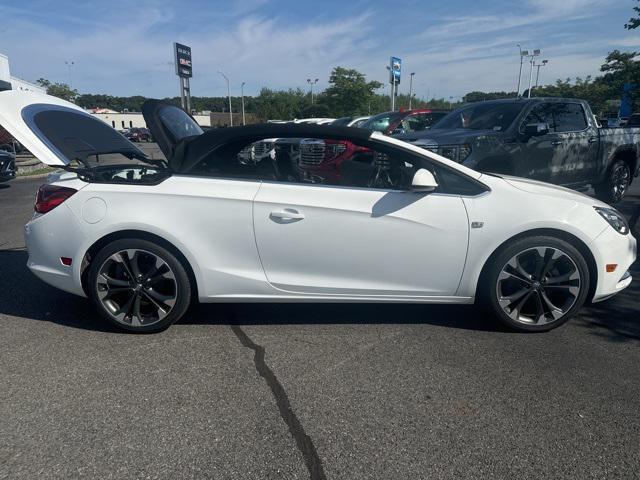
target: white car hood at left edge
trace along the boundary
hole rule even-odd
[[[52,166],[63,166],[68,164],[69,160],[57,152],[43,140],[44,136],[40,136],[26,122],[22,111],[27,107],[33,105],[43,105],[43,109],[48,105],[76,110],[90,116],[83,109],[74,104],[59,98],[40,93],[9,90],[0,93],[0,125],[4,128],[39,160],[43,163]]]

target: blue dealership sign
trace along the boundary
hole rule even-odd
[[[397,57],[392,56],[390,59],[390,83],[400,83],[401,77],[401,59]]]

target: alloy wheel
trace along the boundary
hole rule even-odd
[[[626,192],[629,186],[630,180],[630,171],[628,166],[624,163],[617,165],[613,171],[611,175],[611,180],[612,196],[615,201],[620,201]]]
[[[114,320],[125,325],[135,327],[152,325],[161,321],[170,313],[176,303],[177,293],[177,284],[175,275],[165,260],[154,254],[142,249],[127,249],[115,253],[107,258],[100,267],[95,286],[98,298],[105,309]]]
[[[560,320],[572,307],[578,298],[582,286],[580,273],[576,264],[566,253],[555,247],[543,246],[528,249],[516,254],[504,265],[498,277],[496,290],[498,303],[504,312],[514,321],[529,325],[543,325]]]

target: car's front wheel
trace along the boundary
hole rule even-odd
[[[531,332],[548,331],[565,323],[583,306],[588,294],[590,280],[588,266],[581,252],[567,241],[558,238],[546,236],[533,236],[520,239],[500,251],[495,257],[482,277],[479,292],[486,307],[504,324],[514,330]]]
[[[172,252],[161,246],[149,241],[140,239],[121,239],[108,244],[100,250],[91,263],[88,278],[89,285],[88,292],[99,312],[111,323],[124,330],[135,332],[154,332],[163,330],[181,318],[189,307],[191,292],[190,280],[185,268]]]

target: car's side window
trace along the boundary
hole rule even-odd
[[[521,126],[521,132],[524,131],[524,127],[529,124],[544,123],[549,124],[549,133],[556,133],[582,131],[587,128],[587,122],[584,108],[578,103],[549,102],[536,105],[526,117]]]
[[[409,189],[415,170],[411,156],[400,151],[382,151],[344,139],[306,138],[269,138],[250,142],[229,144],[209,154],[207,158],[198,164],[193,174],[214,177],[310,184],[398,190]]]
[[[587,123],[585,113],[582,105],[575,103],[558,103],[554,111],[555,128],[556,132],[570,132],[581,131],[587,128]]]
[[[524,132],[524,128],[526,125],[543,123],[548,125],[550,133],[555,131],[555,126],[553,112],[553,105],[549,103],[542,103],[534,106],[521,125],[520,133]]]

